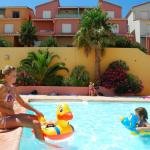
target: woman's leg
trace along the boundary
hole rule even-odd
[[[44,141],[44,137],[41,129],[41,125],[37,119],[32,119],[29,117],[34,117],[33,115],[21,114],[17,114],[13,116],[8,116],[4,118],[4,124],[3,122],[4,126],[1,128],[10,129],[18,127],[24,127],[33,128],[35,133],[36,138],[37,138],[42,141]]]

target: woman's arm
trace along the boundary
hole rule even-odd
[[[150,130],[150,125],[147,121],[145,124],[144,122],[144,127],[137,127],[136,130],[139,131],[146,130]]]
[[[148,130],[149,131],[150,130],[150,126],[148,127],[140,127],[136,128],[137,131],[141,131],[146,130],[144,131]]]
[[[14,111],[10,109],[2,107],[1,105],[0,107],[0,112],[3,113],[7,114],[8,115],[14,115]]]
[[[17,94],[16,97],[17,102],[22,106],[25,108],[34,112],[39,116],[44,117],[44,115],[40,112],[28,104],[29,103],[24,102],[22,98]]]
[[[25,108],[34,112],[40,117],[44,117],[44,115],[40,112],[28,104],[29,103],[24,102],[24,101],[20,96],[17,91],[15,87],[16,98],[17,102],[22,106]]]

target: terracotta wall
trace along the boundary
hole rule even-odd
[[[19,11],[20,13],[20,18],[27,19],[29,19],[29,15],[32,15],[30,16],[34,17],[34,14],[32,9],[26,8],[21,8],[17,7],[19,8],[13,7],[15,8],[6,8],[5,15],[6,18],[12,18],[12,12],[15,11]]]
[[[59,20],[55,20],[55,34],[59,34],[62,33],[62,24],[71,24],[72,29],[72,33],[76,33],[78,30],[80,20],[78,19],[57,19]]]
[[[12,33],[19,33],[20,32],[20,28],[22,24],[22,23],[26,21],[25,19],[11,19],[7,20],[0,20],[0,33],[2,33],[3,34],[5,30],[5,24],[13,24],[14,26],[14,32]]]
[[[114,4],[106,3],[108,2],[103,2],[102,7],[103,10],[106,11],[114,11],[115,13],[115,18],[121,18],[122,16],[122,8]]]
[[[37,90],[38,94],[43,95],[49,95],[53,93],[61,95],[88,95],[88,87],[69,87],[53,86],[30,86],[24,87],[26,86],[19,86],[21,87],[17,87],[17,91],[21,94],[28,94],[32,92],[33,90]]]
[[[44,30],[53,30],[54,28],[54,26],[53,21],[40,21],[38,22],[34,21],[33,24],[37,29],[37,31]]]
[[[128,29],[127,20],[123,19],[122,20],[118,19],[114,19],[109,21],[113,24],[118,24],[119,26],[119,33],[118,34],[122,35],[126,35],[128,31]]]
[[[43,18],[43,11],[46,10],[50,10],[52,14],[52,18],[53,18],[57,15],[58,11],[58,7],[59,5],[57,1],[56,1],[49,3],[45,3],[36,7],[36,18]]]

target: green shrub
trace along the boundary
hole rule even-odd
[[[45,50],[40,50],[37,52],[30,52],[27,57],[28,58],[23,59],[20,63],[20,65],[19,70],[24,71],[35,81],[36,81],[36,85],[62,85],[63,79],[64,78],[57,74],[59,70],[64,70],[68,72],[68,70],[65,66],[65,64],[61,62],[56,62],[54,65],[52,62],[54,58],[58,58],[58,55],[54,55],[53,53],[49,53],[49,51]]]
[[[11,47],[12,45],[8,42],[5,40],[1,38],[0,39],[0,47]]]
[[[129,70],[129,66],[127,65],[125,61],[121,60],[118,60],[113,62],[109,65],[109,69],[110,68],[114,69],[119,66],[120,67],[125,71],[128,71]]]
[[[27,46],[29,47],[34,45],[34,43],[37,39],[36,34],[37,30],[36,27],[34,27],[31,20],[29,20],[25,22],[21,25],[20,37],[20,41],[22,45]]]
[[[110,47],[126,48],[137,48],[144,52],[145,53],[147,53],[147,49],[146,49],[139,43],[131,41],[126,37],[121,36],[116,36],[115,38],[115,42],[113,44],[107,45]]]
[[[63,86],[64,77],[62,76],[56,75],[58,76],[51,77],[53,78],[48,78],[45,80],[45,84],[43,85],[48,86]]]
[[[85,87],[83,86],[88,86],[90,78],[89,75],[90,74],[86,71],[84,66],[76,66],[72,71],[70,77],[66,79],[64,79],[64,85],[71,86],[81,86]]]
[[[118,60],[120,61],[115,61],[111,63],[103,74],[102,74],[100,82],[97,83],[97,85],[99,85],[109,89],[112,89],[112,87],[117,95],[129,94],[135,94],[139,93],[143,90],[143,86],[141,81],[135,76],[127,72],[129,69],[128,65],[124,62],[126,61]]]
[[[119,95],[122,94],[127,93],[131,93],[136,94],[142,91],[143,87],[142,82],[138,79],[139,78],[131,74],[127,74],[126,79],[127,80],[124,80],[122,84],[121,84],[115,89],[115,93]]]
[[[41,42],[40,47],[57,47],[58,45],[56,39],[52,37],[49,37],[48,39]]]
[[[3,80],[0,80],[0,84],[4,83],[3,82]]]

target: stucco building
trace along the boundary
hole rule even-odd
[[[37,34],[39,42],[42,40],[46,39],[50,36],[52,36],[56,38],[60,46],[72,46],[73,40],[73,38],[78,30],[81,17],[81,15],[85,9],[89,8],[91,7],[65,7],[61,6],[59,0],[52,0],[52,1],[36,6],[35,13],[35,18],[31,19],[33,20],[33,24],[37,29],[38,30]],[[103,11],[107,12],[111,22],[114,25],[113,32],[119,35],[128,36],[128,34],[127,19],[123,19],[122,16],[122,8],[118,5],[103,1],[101,7]]]
[[[19,36],[20,28],[22,24],[23,23],[28,20],[34,17],[34,14],[32,9],[28,7],[24,7],[25,6],[21,7],[6,7],[0,8],[0,37],[2,37],[8,41],[14,46],[19,46]]]
[[[129,32],[135,34],[135,38],[137,42],[141,43],[143,46],[149,50],[149,54],[150,52],[150,2],[145,2],[147,3],[143,3],[139,5],[137,5],[133,7],[132,8],[129,12],[126,17],[128,20],[128,22]]]

